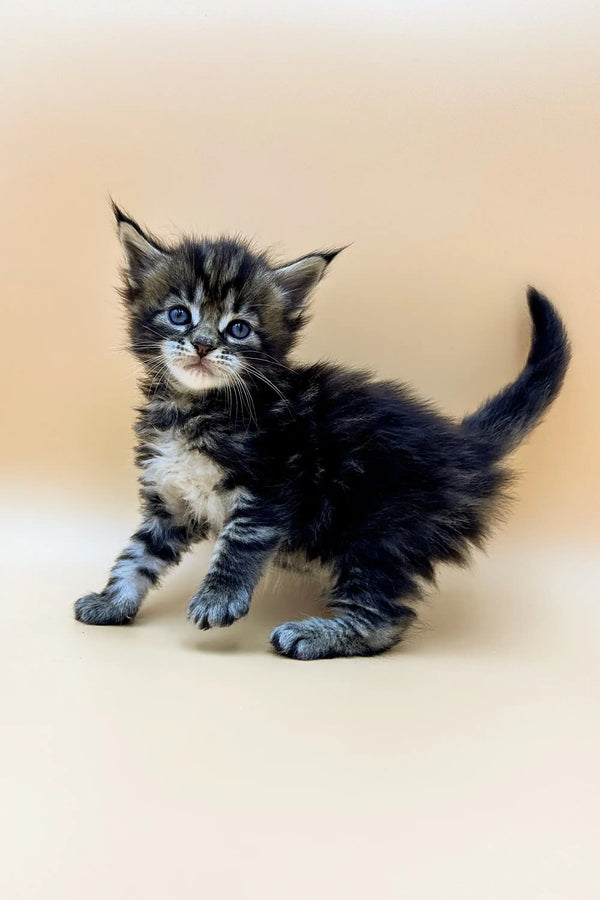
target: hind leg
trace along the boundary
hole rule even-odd
[[[371,577],[366,573],[360,573],[358,578],[354,569],[351,577],[340,577],[330,597],[329,604],[335,615],[330,619],[312,617],[300,622],[289,622],[275,628],[269,639],[276,651],[283,655],[296,659],[307,660],[345,656],[368,656],[381,653],[398,643],[411,623],[416,619],[415,611],[387,595],[393,592],[389,583],[383,586],[376,574]],[[407,596],[412,585],[408,580],[397,592],[402,596]]]

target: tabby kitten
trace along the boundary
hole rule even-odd
[[[306,316],[307,299],[338,251],[316,252],[279,267],[240,240],[186,238],[172,247],[144,232],[136,222],[114,206],[126,263],[123,292],[132,351],[144,367],[143,404],[136,424],[143,521],[115,563],[103,593],[84,596],[75,604],[76,619],[92,625],[119,625],[133,620],[147,592],[192,544],[210,536],[217,538],[207,574],[189,605],[189,619],[201,629],[228,626],[248,612],[254,589],[269,563],[323,575],[331,616],[279,625],[270,636],[277,652],[298,659],[377,654],[397,643],[417,615],[408,603],[418,598],[423,580],[432,580],[437,562],[466,563],[471,545],[480,545],[500,507],[510,476],[502,461],[536,424],[557,395],[569,361],[568,340],[560,318],[548,300],[530,287],[528,295],[533,337],[527,364],[517,380],[459,423],[443,417],[401,385],[371,380],[367,375],[323,363],[299,366],[288,358]]]

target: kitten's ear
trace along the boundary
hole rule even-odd
[[[282,292],[284,305],[292,318],[298,317],[311,293],[323,276],[328,265],[343,248],[337,250],[312,253],[295,261],[274,270],[276,281]]]
[[[153,237],[147,235],[137,223],[120,209],[112,200],[112,209],[117,222],[118,235],[126,257],[128,274],[134,281],[138,281],[168,255],[168,251]]]

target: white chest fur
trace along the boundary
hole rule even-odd
[[[218,532],[222,527],[230,507],[231,495],[215,489],[223,477],[224,471],[206,455],[194,449],[190,449],[181,437],[171,432],[158,435],[149,445],[154,452],[153,457],[144,463],[144,469],[141,479],[143,484],[155,489],[171,513],[179,519],[184,520],[192,516],[200,520],[207,520],[214,532]]]

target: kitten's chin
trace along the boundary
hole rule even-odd
[[[169,366],[170,373],[178,385],[191,392],[198,393],[224,386],[227,382],[227,378],[223,375],[212,372],[201,366],[186,367],[174,366]]]

